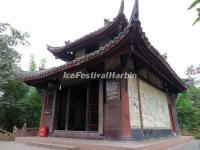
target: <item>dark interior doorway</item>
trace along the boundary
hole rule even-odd
[[[62,90],[59,94],[59,99],[57,104],[58,106],[58,117],[57,130],[65,130],[66,117],[67,109],[67,88],[63,89]]]
[[[99,96],[99,83],[98,81],[94,81],[90,83],[89,88],[89,97],[88,112],[88,130],[91,131],[97,131],[98,129],[98,110],[99,100],[98,102]]]
[[[56,123],[55,129],[60,130],[82,131],[98,131],[98,123],[99,117],[98,119],[99,99],[99,84],[98,80],[96,80],[89,82],[80,84],[64,88],[64,86],[60,92],[59,90],[57,94],[56,109],[56,119],[54,120]]]
[[[71,87],[70,100],[69,111],[68,130],[81,131],[85,131],[86,123],[86,113],[87,95],[87,84],[82,84],[77,86]]]

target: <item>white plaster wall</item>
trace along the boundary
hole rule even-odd
[[[166,94],[160,90],[141,80],[139,80],[140,86],[141,104],[142,110],[143,124],[143,128],[146,129],[158,128],[159,129],[171,129],[171,127],[169,115],[168,106]],[[138,98],[137,81],[136,79],[128,79],[128,86],[129,104],[130,120],[131,128],[139,128],[141,127],[140,123],[139,106]]]
[[[140,87],[141,103],[142,109],[143,125],[144,129],[154,128],[165,129],[170,129],[171,127],[169,114],[168,105],[166,94],[162,91],[141,80],[140,81]]]
[[[128,88],[129,102],[129,106],[130,118],[130,122],[131,128],[139,128],[141,127],[140,122],[139,108],[138,97],[137,82],[137,80],[135,79],[128,79]]]

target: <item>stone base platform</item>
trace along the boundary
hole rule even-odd
[[[118,141],[98,140],[93,140],[75,139],[65,138],[49,137],[45,138],[37,137],[18,137],[15,139],[16,141],[26,143],[30,145],[42,147],[57,150],[163,150],[180,144],[187,143],[193,140],[193,137],[183,137],[179,136],[179,137],[166,138],[160,139],[156,139],[144,141],[137,142],[133,141]]]

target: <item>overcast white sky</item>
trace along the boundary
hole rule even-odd
[[[64,41],[70,40],[72,41],[98,28],[103,26],[103,19],[107,18],[111,20],[117,15],[121,0],[16,0],[0,0],[0,22],[7,22],[19,30],[28,32],[31,36],[29,39],[31,46],[27,47],[18,47],[19,51],[22,56],[21,66],[24,71],[28,69],[30,54],[34,54],[38,63],[41,58],[47,58],[47,67],[57,66],[63,63],[52,56],[46,49],[46,44],[53,46],[60,46],[64,45]],[[197,15],[196,10],[187,11],[188,6],[192,3],[193,0],[139,0],[140,8],[140,19],[143,29],[153,46],[161,52],[161,54],[168,53],[168,61],[176,72],[183,78],[186,67],[192,64],[196,65],[200,63],[199,57],[200,45],[200,23],[192,27],[192,24]],[[125,0],[125,16],[129,19],[134,2],[134,0]]]

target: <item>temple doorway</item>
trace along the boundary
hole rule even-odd
[[[55,120],[57,122],[56,129],[57,130],[81,131],[98,131],[98,127],[99,113],[98,115],[99,107],[99,84],[98,80],[95,80],[95,81],[79,84],[64,88],[62,88],[62,90],[58,92],[56,103],[56,116],[57,116]]]
[[[67,100],[68,90],[69,89],[65,88],[60,92],[59,92],[57,101],[58,109],[57,107],[58,111],[57,109],[58,113],[58,117],[57,130],[65,130],[66,119],[67,111]]]
[[[70,98],[69,111],[68,126],[68,130],[79,131],[84,131],[86,128],[86,115],[87,97],[87,85],[83,84],[84,85],[80,85],[72,87],[71,88]]]
[[[89,95],[88,108],[88,122],[87,127],[88,131],[97,131],[98,129],[98,122],[99,116],[98,118],[99,102],[99,82],[95,81],[90,84],[88,89],[89,91],[88,90]]]

